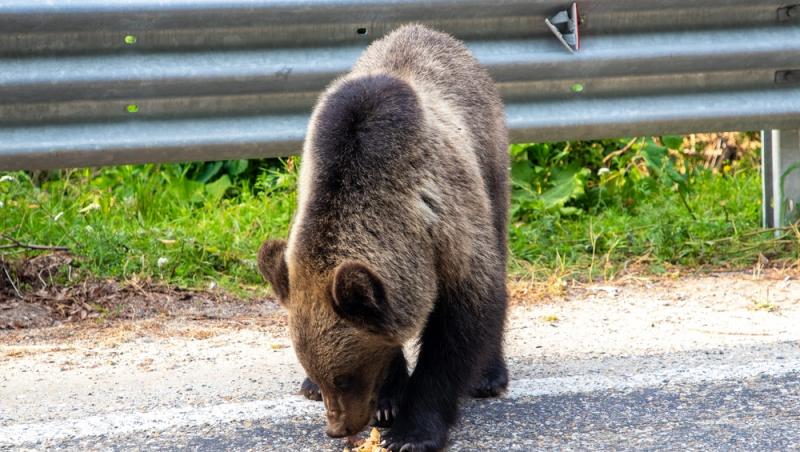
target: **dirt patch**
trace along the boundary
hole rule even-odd
[[[654,284],[665,287],[684,288],[698,280],[710,286],[702,288],[704,292],[713,293],[723,290],[714,283],[720,281],[765,281],[800,281],[800,262],[792,262],[788,264],[781,262],[769,263],[766,259],[748,270],[732,270],[717,268],[704,268],[690,269],[682,267],[668,267],[666,273],[654,275],[646,270],[633,265],[625,272],[608,279],[596,278],[591,282],[583,281],[554,273],[544,280],[536,280],[528,278],[509,278],[508,285],[510,305],[528,305],[555,302],[567,299],[577,294],[585,294],[589,291],[612,287],[620,288],[627,287],[650,287]]]
[[[80,328],[50,329],[48,336],[72,335],[78,330],[103,328],[112,336],[119,333],[120,337],[140,334],[144,331],[129,331],[120,321],[153,319],[154,322],[138,323],[138,328],[157,329],[165,319],[178,318],[196,320],[192,325],[199,326],[204,322],[213,323],[210,329],[193,329],[189,331],[169,331],[170,335],[184,335],[200,339],[215,335],[216,328],[245,328],[280,327],[285,321],[285,313],[271,300],[248,300],[235,297],[221,290],[186,290],[148,281],[117,281],[83,277],[68,253],[50,253],[13,263],[0,261],[0,330],[25,330],[19,341],[35,333],[30,329],[59,326],[80,326]],[[512,305],[530,305],[555,302],[610,287],[639,287],[648,290],[652,283],[672,287],[678,293],[698,277],[699,286],[691,289],[712,296],[723,292],[723,286],[717,285],[719,281],[768,281],[796,280],[800,275],[797,267],[776,269],[757,267],[750,271],[685,274],[679,268],[659,277],[641,276],[631,272],[613,280],[589,284],[552,275],[546,280],[510,279],[508,286]],[[780,306],[770,301],[774,293],[765,293],[762,299],[754,299],[752,309],[771,312],[780,310]]]
[[[122,282],[92,278],[82,278],[78,275],[71,256],[65,252],[41,255],[15,263],[11,263],[0,260],[0,329],[17,329],[47,327],[89,320],[96,324],[103,324],[118,320],[144,319],[159,316],[199,319],[230,319],[243,316],[254,317],[274,314],[279,307],[270,300],[255,301],[238,299],[220,290],[202,291],[175,288],[148,281],[132,281]]]
[[[101,346],[111,349],[138,339],[154,340],[169,339],[179,339],[204,342],[235,331],[254,331],[276,337],[284,337],[287,333],[287,313],[283,310],[277,309],[268,314],[253,315],[246,313],[222,319],[205,319],[180,315],[172,316],[161,316],[144,319],[128,320],[120,319],[102,322],[67,322],[44,328],[27,328],[0,330],[0,364],[6,358],[16,358],[59,351],[51,348],[53,344],[77,344],[85,348]]]

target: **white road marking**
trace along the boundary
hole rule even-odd
[[[22,424],[0,427],[0,446],[15,445],[93,436],[117,436],[144,431],[162,431],[182,427],[205,425],[269,418],[274,419],[290,418],[296,416],[314,416],[323,421],[322,405],[296,396],[269,400],[195,407],[159,409],[147,412],[117,412],[83,418],[31,424]]]
[[[147,412],[117,412],[76,419],[71,419],[40,423],[0,426],[0,446],[14,446],[95,436],[116,436],[145,431],[162,431],[178,428],[265,419],[277,420],[298,417],[306,417],[323,422],[323,409],[320,403],[306,400],[297,395],[278,399],[207,406],[160,409]],[[614,374],[610,375],[593,374],[513,380],[507,398],[514,399],[539,396],[614,390],[629,390],[669,385],[690,384],[727,380],[737,380],[764,375],[778,376],[800,371],[800,358],[793,357],[782,360],[752,362],[742,365],[722,365],[665,369],[655,372],[627,375]]]
[[[612,375],[592,374],[577,375],[565,377],[556,377],[518,380],[512,381],[507,397],[516,398],[575,393],[586,393],[598,391],[629,390],[684,384],[696,384],[726,380],[740,380],[761,375],[779,376],[800,371],[800,358],[793,358],[770,361],[758,361],[734,365],[721,365],[694,367],[678,367],[662,369],[654,372],[626,375],[616,374]]]

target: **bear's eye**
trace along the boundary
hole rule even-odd
[[[354,385],[354,379],[350,376],[345,375],[341,375],[334,378],[333,382],[335,387],[338,391],[345,392],[351,389]]]

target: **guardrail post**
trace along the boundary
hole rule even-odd
[[[762,219],[765,227],[777,227],[784,226],[798,220],[800,216],[800,161],[800,129],[792,130],[775,130],[762,132],[762,193]]]

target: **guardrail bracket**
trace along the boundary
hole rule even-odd
[[[784,227],[800,219],[800,164],[800,130],[768,130],[762,132],[762,218],[765,227],[769,228]],[[776,230],[776,237],[780,233]]]
[[[560,11],[550,18],[545,20],[546,25],[561,43],[570,53],[574,53],[580,49],[580,42],[579,27],[580,19],[578,12],[577,3],[573,3],[569,9]]]

